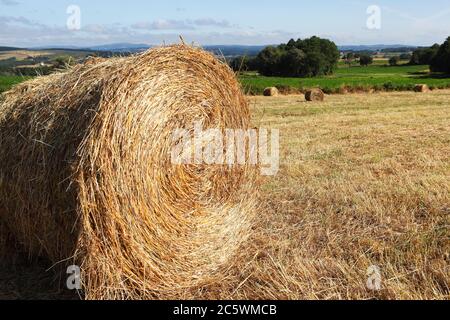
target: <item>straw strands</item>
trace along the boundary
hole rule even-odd
[[[15,240],[31,255],[48,257],[55,268],[72,264],[81,266],[84,296],[88,299],[131,299],[189,297],[185,295],[194,288],[220,281],[226,277],[237,249],[248,236],[254,211],[256,194],[255,168],[244,166],[173,165],[169,156],[174,144],[172,133],[179,128],[191,127],[194,121],[200,121],[204,128],[228,128],[247,129],[250,124],[249,108],[234,74],[227,66],[203,50],[183,45],[154,48],[137,56],[88,61],[65,72],[37,78],[17,86],[5,94],[0,110],[0,195],[1,221],[6,224]]]

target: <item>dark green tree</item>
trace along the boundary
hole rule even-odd
[[[280,61],[283,51],[273,46],[269,46],[264,49],[257,57],[258,61],[258,70],[260,74],[267,76],[273,76],[280,75],[279,66]]]
[[[361,54],[360,57],[360,65],[363,66],[367,66],[373,63],[373,57],[371,55],[367,54]]]
[[[404,53],[399,56],[401,60],[406,60],[410,61],[412,57],[412,54],[410,53]]]
[[[389,61],[389,65],[392,66],[397,66],[400,61],[400,57],[398,56],[394,56],[390,58]]]
[[[242,56],[231,59],[229,62],[229,66],[234,70],[232,71],[238,72],[253,71],[257,70],[256,62],[256,58],[254,57]]]
[[[450,74],[450,37],[448,37],[446,41],[442,44],[436,54],[433,58],[430,66],[432,71],[435,72],[443,72],[449,74]]]
[[[293,39],[291,39],[287,44],[286,46],[288,50],[291,49],[296,48],[296,41]]]
[[[259,73],[268,76],[280,76],[303,77],[332,74],[336,68],[340,56],[337,46],[331,41],[317,37],[313,37],[305,40],[298,39],[296,42],[292,38],[287,44],[283,44],[277,47],[267,47],[259,54],[256,63]]]
[[[294,47],[284,53],[283,54],[280,59],[279,66],[279,71],[281,75],[286,76],[293,77],[297,77],[302,75],[304,71],[306,60],[306,54],[301,50]]]
[[[355,54],[352,52],[350,52],[345,55],[345,63],[350,67],[355,59]]]
[[[325,75],[332,74],[336,68],[340,57],[339,51],[335,43],[329,40],[314,36],[301,42],[300,38],[297,42],[297,47],[303,51],[309,56],[314,55],[318,55],[312,60],[316,60],[320,61],[320,65],[318,65],[318,68],[314,70],[313,75]]]
[[[430,65],[433,59],[437,53],[440,47],[439,43],[434,45],[428,48],[420,48],[414,51],[411,58],[410,63],[410,64],[415,65]]]

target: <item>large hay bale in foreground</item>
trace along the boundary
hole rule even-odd
[[[269,88],[265,88],[263,94],[265,96],[278,96],[279,94],[279,92],[277,88],[275,87],[267,87]]]
[[[218,128],[247,129],[250,123],[249,108],[233,72],[209,53],[183,45],[153,49],[141,55],[79,65],[66,72],[38,78],[17,86],[6,94],[0,110],[0,218],[8,227],[18,243],[33,255],[47,256],[54,264],[75,264],[81,266],[84,294],[87,299],[144,298],[164,298],[177,297],[185,290],[222,280],[237,248],[248,234],[255,202],[255,170],[249,166],[172,165],[171,150],[176,143],[173,138],[174,130],[181,128],[193,128],[193,122],[201,121],[204,128]]]
[[[424,93],[430,92],[430,87],[429,89],[428,85],[424,84],[417,84],[419,85],[415,85],[414,90],[415,92]]]
[[[325,96],[323,91],[320,89],[310,89],[312,90],[308,90],[305,95],[305,99],[310,102],[317,101],[324,101]]]

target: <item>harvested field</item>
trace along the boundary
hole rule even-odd
[[[51,52],[43,51],[20,50],[12,50],[14,51],[10,51],[0,52],[0,61],[9,59],[14,58],[18,61],[27,60],[25,59],[40,57],[44,57],[52,55],[52,53]]]
[[[417,95],[413,93],[385,93],[366,95],[328,96],[326,102],[312,105],[305,103],[303,97],[253,98],[253,119],[256,126],[280,128],[281,132],[281,170],[277,176],[266,181],[261,201],[267,206],[259,217],[259,225],[242,258],[243,263],[236,274],[238,280],[217,290],[219,298],[321,299],[449,299],[450,293],[450,90]],[[382,279],[382,291],[367,290],[367,269],[373,265],[380,268]]]
[[[243,245],[226,280],[212,285],[186,291],[184,297],[233,299],[450,299],[449,219],[450,209],[450,90],[441,90],[423,94],[405,93],[351,94],[343,96],[328,96],[326,102],[307,104],[302,96],[274,97],[250,97],[254,126],[281,129],[281,169],[277,176],[266,178],[260,198],[263,208],[259,211],[257,224],[249,241]],[[12,270],[3,268],[0,272],[0,292],[5,292],[6,282],[16,290],[10,292],[9,297],[43,297],[42,273],[38,272],[33,277],[30,270],[26,275],[29,279],[23,284],[23,275],[16,272],[16,279],[11,279]],[[373,265],[380,268],[382,279],[380,292],[367,289],[367,269]],[[54,288],[48,287],[48,298],[54,298]]]

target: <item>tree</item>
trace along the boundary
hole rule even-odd
[[[260,74],[267,76],[273,76],[280,75],[279,69],[279,65],[280,59],[282,55],[282,51],[275,47],[270,46],[261,51],[257,58],[258,60],[258,70]]]
[[[352,52],[350,52],[345,55],[345,63],[350,67],[355,59],[355,54]]]
[[[293,39],[292,39],[287,43],[286,47],[287,45],[287,49],[291,49],[296,48],[296,41]]]
[[[412,57],[412,54],[410,53],[404,53],[399,56],[401,60],[406,60],[410,61]]]
[[[306,55],[302,50],[293,47],[282,55],[280,59],[279,67],[279,71],[281,75],[292,77],[296,77],[302,75],[305,67],[306,59],[305,61]]]
[[[340,57],[339,51],[335,43],[329,40],[314,36],[310,38],[303,41],[299,39],[297,42],[297,47],[305,52],[307,56],[316,55],[313,60],[319,60],[320,64],[317,69],[314,70],[313,75],[327,75],[332,74],[337,67],[338,62]]]
[[[442,72],[450,74],[450,37],[448,37],[446,41],[442,44],[433,58],[430,65],[432,71],[435,72]]]
[[[389,61],[389,65],[392,66],[397,66],[400,60],[400,57],[398,56],[394,56],[390,58]]]
[[[305,61],[305,65],[303,71],[303,76],[309,77],[313,77],[328,74],[326,71],[322,70],[326,62],[325,62],[323,57],[320,53],[320,52],[315,51],[311,51],[306,54]]]
[[[316,37],[312,37],[304,40],[299,39],[296,41],[292,39],[286,44],[282,44],[277,47],[267,47],[259,54],[255,62],[256,67],[260,74],[267,76],[279,76],[304,77],[322,75],[327,75],[333,73],[337,66],[338,61],[340,57],[337,46],[329,40]]]
[[[363,66],[367,66],[373,63],[373,57],[371,55],[367,54],[363,54],[361,55],[360,56],[360,65]]]
[[[257,70],[255,60],[257,59],[254,57],[242,56],[231,59],[229,62],[229,66],[236,72],[247,71],[253,71]]]
[[[434,45],[428,48],[420,48],[414,51],[411,58],[410,63],[410,64],[415,65],[430,65],[433,59],[437,53],[440,47],[439,43]]]

